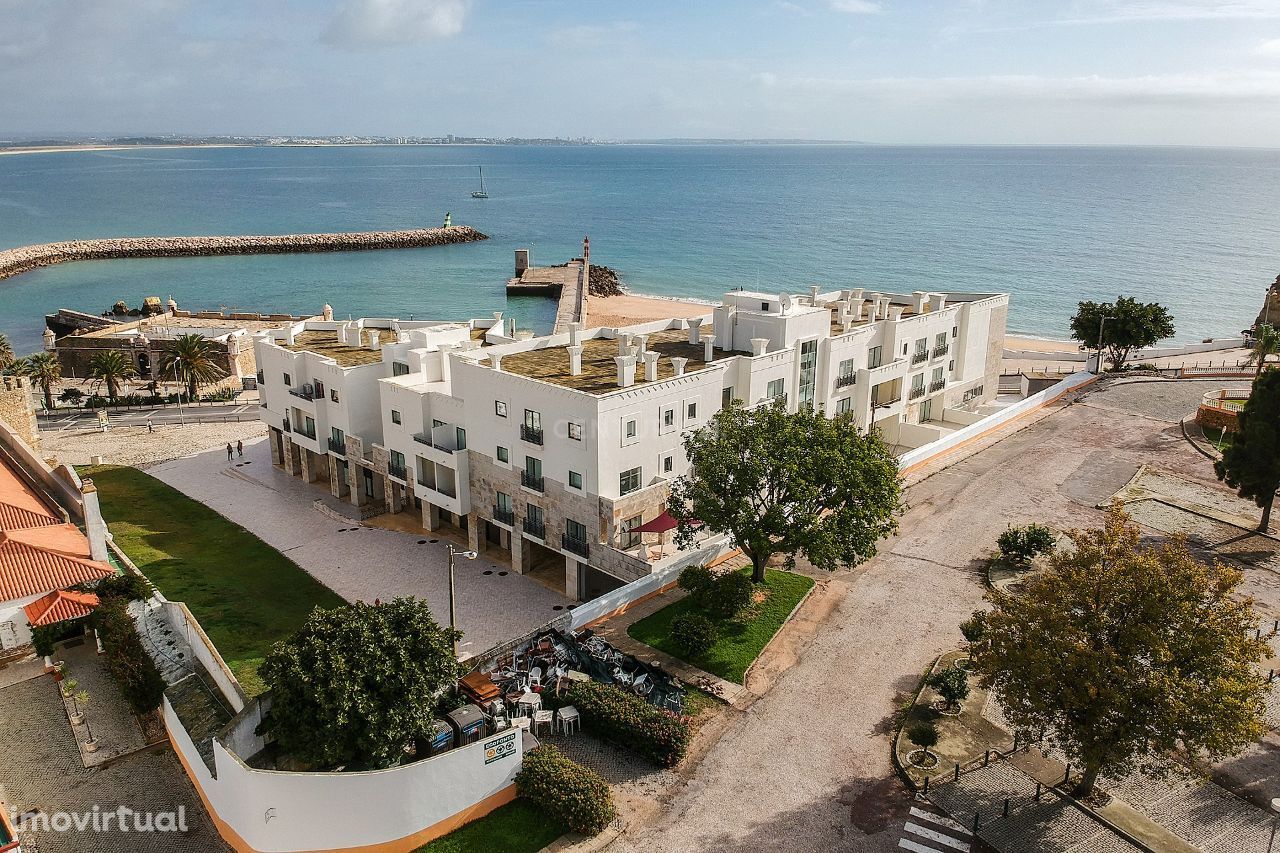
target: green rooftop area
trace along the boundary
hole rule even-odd
[[[605,338],[583,339],[582,372],[576,376],[570,374],[569,355],[565,344],[504,355],[501,362],[502,371],[540,380],[587,393],[599,395],[618,391],[616,358],[619,354],[619,341]],[[685,373],[691,373],[706,367],[703,344],[688,344],[686,330],[666,330],[647,335],[647,349],[659,352],[658,381],[669,379],[675,375],[671,360],[674,356],[688,358]],[[645,365],[638,357],[635,378],[635,386],[645,385]],[[709,325],[703,325],[702,334],[714,334]],[[725,354],[717,349],[716,358],[726,358]]]
[[[102,466],[79,469],[82,476],[91,476],[98,488],[103,513],[117,545],[170,601],[186,603],[249,696],[265,690],[257,672],[271,646],[299,629],[314,607],[333,608],[346,602],[278,551],[213,510],[139,470],[122,466]]]
[[[336,331],[306,331],[296,334],[293,345],[277,339],[276,344],[287,350],[298,352],[310,352],[333,359],[338,365],[346,367],[380,363],[382,359],[381,351],[368,349],[367,346],[355,347],[340,342]],[[386,329],[378,330],[362,329],[361,334],[361,343],[367,345],[371,331],[379,332],[382,343],[396,340],[394,333]]]

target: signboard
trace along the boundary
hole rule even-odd
[[[485,757],[485,764],[487,765],[517,753],[518,745],[518,737],[521,731],[517,729],[484,743]]]

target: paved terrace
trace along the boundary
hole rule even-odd
[[[296,352],[311,352],[321,356],[332,358],[339,366],[348,367],[378,363],[382,361],[381,349],[371,349],[367,346],[372,332],[379,332],[382,342],[394,342],[394,334],[386,329],[360,329],[362,347],[357,347],[342,343],[337,336],[337,331],[305,331],[295,335],[294,344],[289,344],[282,340],[274,341],[279,347]]]
[[[595,395],[602,395],[618,390],[616,356],[620,355],[618,340],[603,338],[583,339],[582,373],[571,376],[567,344],[505,355],[500,362],[503,371],[535,379]],[[705,368],[709,362],[704,361],[704,344],[688,344],[688,331],[676,329],[652,333],[647,336],[647,350],[658,352],[661,357],[658,362],[658,382],[675,376],[671,358],[676,357],[688,358],[685,373],[691,373]],[[646,383],[643,361],[636,366],[635,387]],[[714,330],[707,324],[701,327],[701,334],[714,334]],[[729,357],[718,348],[714,355],[721,358]]]
[[[369,527],[316,510],[315,503],[327,492],[317,486],[305,484],[271,465],[268,442],[259,439],[246,442],[245,459],[229,464],[222,448],[172,461],[148,469],[148,473],[219,512],[267,542],[348,601],[371,601],[410,595],[426,599],[441,622],[447,622],[448,608],[447,540],[434,533],[405,533]],[[477,561],[457,560],[457,608],[459,625],[465,635],[460,647],[463,654],[478,654],[498,643],[536,629],[560,614],[569,603],[564,597],[481,556]]]

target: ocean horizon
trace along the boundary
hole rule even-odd
[[[827,145],[801,144],[534,146],[485,145],[155,148],[67,151],[0,156],[0,248],[89,237],[317,232],[432,227],[451,217],[491,236],[483,243],[412,250],[268,256],[124,260],[65,264],[0,281],[0,327],[20,353],[39,348],[44,315],[62,307],[101,313],[119,299],[137,307],[145,296],[173,297],[185,308],[316,313],[328,301],[339,317],[367,315],[459,319],[502,310],[525,326],[545,332],[555,315],[552,300],[504,295],[516,248],[530,248],[536,265],[560,263],[580,254],[583,235],[591,236],[593,261],[615,268],[632,294],[710,300],[733,288],[800,291],[815,283],[827,289],[1000,291],[1012,293],[1009,330],[1028,335],[1065,338],[1077,301],[1127,295],[1164,304],[1174,313],[1178,342],[1236,335],[1251,324],[1275,275],[1280,234],[1271,191],[1280,176],[1280,150],[1243,148]],[[490,199],[471,199],[481,165]]]

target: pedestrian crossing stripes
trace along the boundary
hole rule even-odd
[[[910,853],[969,853],[971,833],[953,820],[935,811],[917,806],[912,806],[903,828],[903,836],[899,839],[898,847]]]

